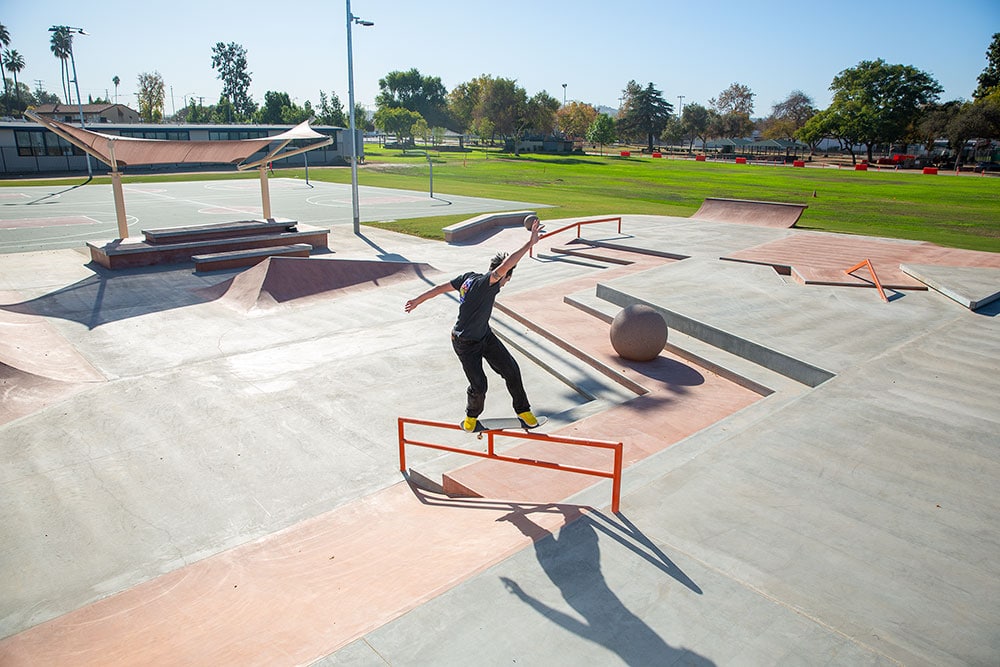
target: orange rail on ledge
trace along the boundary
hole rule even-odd
[[[888,300],[883,289],[872,264],[868,258],[844,272],[849,275],[866,265],[870,272],[875,285],[881,298],[884,302],[888,303]]]
[[[405,446],[411,445],[484,458],[612,479],[612,495],[611,510],[615,513],[619,512],[623,458],[623,443],[584,439],[510,430],[484,432],[488,439],[486,452],[470,450],[441,444],[437,444],[407,439],[405,433],[405,425],[408,424],[456,430],[463,430],[459,424],[399,417],[398,422],[399,448],[399,468],[401,472],[406,472]],[[496,453],[494,447],[494,435],[512,438],[547,442],[551,443],[584,446],[612,450],[614,455],[613,470],[610,472],[564,465],[553,462],[511,457]]]
[[[620,216],[611,217],[589,220],[584,220],[569,224],[556,230],[545,233],[539,238],[539,242],[543,239],[573,228],[577,228],[577,238],[581,233],[581,226],[586,225],[607,222],[618,221],[618,233],[621,234],[621,228],[622,220]],[[529,251],[529,256],[533,258],[533,246]]]

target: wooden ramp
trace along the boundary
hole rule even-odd
[[[765,227],[788,228],[794,227],[807,205],[790,203],[717,198],[706,198],[699,209],[691,218],[715,222],[746,224]]]

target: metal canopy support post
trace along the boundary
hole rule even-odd
[[[259,172],[261,193],[263,219],[269,220],[272,218],[268,183],[268,177],[266,163],[262,163],[258,168]]]
[[[119,238],[122,240],[128,238],[128,234],[127,220],[121,179],[121,175],[117,168],[117,162],[114,155],[114,139],[108,139],[109,154],[111,161],[111,180],[115,205],[116,217]]]

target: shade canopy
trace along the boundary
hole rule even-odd
[[[210,163],[239,165],[252,155],[262,150],[273,142],[281,142],[281,148],[294,139],[323,140],[306,150],[332,143],[332,138],[313,130],[306,121],[280,134],[264,138],[239,140],[205,141],[188,141],[151,139],[115,136],[73,126],[29,112],[25,114],[113,169],[133,165],[178,164],[187,163]],[[267,159],[279,159],[290,155],[276,155],[272,153]]]

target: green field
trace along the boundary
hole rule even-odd
[[[518,157],[493,151],[474,150],[467,152],[432,152],[434,195],[444,197],[451,194],[532,202],[555,207],[538,211],[543,219],[624,214],[691,215],[706,197],[724,197],[808,204],[798,226],[808,229],[926,241],[952,247],[1000,252],[1000,178],[950,174],[924,175],[918,170],[857,172],[851,169],[747,165],[654,158],[586,155],[563,156],[528,154]],[[359,168],[359,184],[428,192],[429,166],[425,156],[366,146],[366,164]],[[453,216],[394,221],[366,221],[362,208],[362,222],[428,238],[444,238],[440,229],[465,217]],[[256,173],[244,174],[127,176],[126,182],[256,177]],[[309,172],[310,180],[350,183],[349,168],[313,168]],[[303,169],[277,169],[274,176],[304,178]],[[9,185],[26,181],[5,181]]]
[[[1000,252],[1000,178],[965,175],[924,175],[919,171],[855,171],[851,169],[745,165],[638,157],[525,155],[517,157],[505,154],[474,151],[467,153],[432,153],[435,195],[458,194],[542,203],[556,207],[539,212],[544,219],[631,213],[690,216],[707,196],[801,203],[809,205],[798,224],[801,228],[927,241],[945,246]],[[366,165],[359,169],[359,184],[427,191],[429,179],[426,157],[405,155],[397,150],[366,149]],[[396,221],[379,225],[399,231],[440,239],[442,227],[462,219],[458,216]],[[317,179],[350,182],[350,171],[325,169]],[[285,175],[302,176],[300,170]]]

